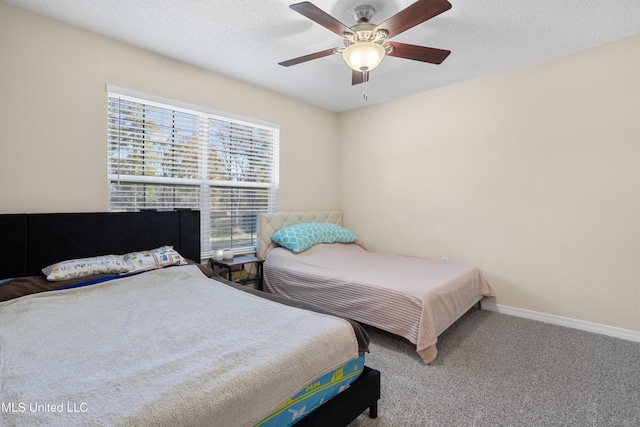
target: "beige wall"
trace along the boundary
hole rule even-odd
[[[640,35],[590,50],[472,81],[341,114],[340,119],[341,204],[347,224],[374,250],[438,258],[448,256],[450,261],[478,264],[496,290],[496,303],[640,332],[640,178]]]
[[[77,29],[0,2],[0,213],[31,212],[101,211],[106,209],[107,117],[106,83],[280,124],[281,139],[279,208],[284,210],[338,208],[338,118],[337,114],[228,78],[196,68]],[[312,162],[301,160],[312,157]],[[322,180],[314,179],[321,174]]]

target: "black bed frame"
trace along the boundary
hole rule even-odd
[[[152,212],[21,214],[0,214],[0,234],[2,241],[0,248],[0,279],[15,277],[42,275],[41,268],[63,260],[111,254],[122,254],[134,251],[147,250],[166,245],[172,245],[183,257],[200,262],[200,212],[187,210]],[[377,418],[377,403],[380,398],[380,375],[378,371],[365,366],[363,374],[347,389],[295,424],[299,427],[346,426],[368,408],[370,418]]]

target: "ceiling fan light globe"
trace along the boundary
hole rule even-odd
[[[377,67],[385,56],[385,48],[378,43],[368,42],[359,42],[346,47],[343,52],[343,58],[344,60],[350,68],[356,71],[370,71]]]

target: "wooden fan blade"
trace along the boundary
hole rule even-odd
[[[450,9],[453,6],[446,0],[419,0],[377,26],[374,31],[383,29],[387,30],[389,34],[386,38],[391,38]]]
[[[363,83],[369,80],[369,72],[363,72],[352,70],[352,85],[355,85]]]
[[[310,2],[300,2],[302,3],[293,4],[289,6],[292,9],[313,21],[321,25],[342,37],[344,32],[353,33],[353,31],[348,27]]]
[[[390,42],[385,45],[390,45],[394,48],[388,53],[386,55],[424,62],[435,64],[440,64],[447,58],[451,51],[427,47],[395,42]]]
[[[335,53],[337,48],[332,48],[326,50],[306,55],[296,58],[281,62],[278,64],[287,67],[323,57],[329,56]]]

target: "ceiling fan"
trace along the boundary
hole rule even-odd
[[[364,5],[355,8],[353,15],[357,22],[353,27],[348,27],[310,2],[303,2],[290,5],[290,8],[342,37],[345,47],[336,47],[278,63],[286,67],[342,52],[343,58],[352,71],[352,85],[368,82],[370,71],[377,67],[385,56],[391,56],[435,64],[441,64],[451,52],[446,50],[395,42],[387,40],[450,9],[452,5],[446,0],[419,0],[380,24],[370,23],[376,11],[372,6]]]

